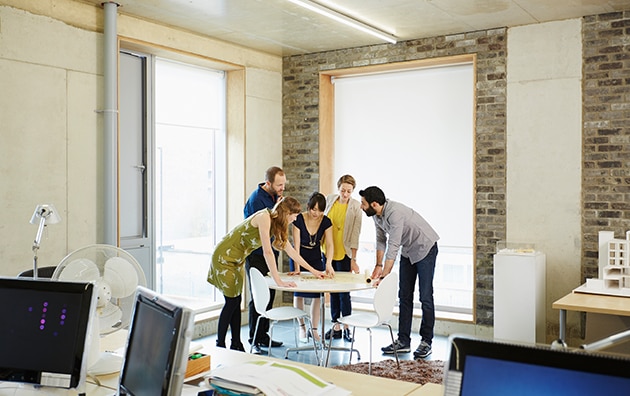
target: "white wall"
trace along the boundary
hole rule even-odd
[[[582,107],[581,80],[582,52],[581,19],[574,19],[512,28],[508,30],[507,100],[507,240],[515,242],[534,242],[537,249],[545,253],[547,260],[547,322],[558,323],[558,312],[551,309],[551,304],[577,286],[580,278],[581,224],[581,168],[582,140],[581,111]]]
[[[51,226],[44,236],[39,254],[39,266],[56,265],[68,252],[87,244],[98,242],[102,225],[102,129],[102,117],[94,111],[102,108],[102,9],[69,0],[0,0],[0,90],[0,128],[2,139],[0,146],[0,207],[4,208],[0,229],[0,276],[11,276],[32,267],[31,245],[38,227],[27,223],[38,203],[53,203],[61,213],[62,223]],[[244,70],[247,78],[241,102],[246,104],[243,118],[244,132],[230,138],[229,179],[232,193],[228,198],[232,204],[229,215],[230,225],[242,218],[242,208],[249,191],[245,191],[245,185],[255,185],[269,164],[281,164],[281,58],[246,49],[120,15],[118,22],[118,32],[123,39],[149,46],[162,46],[196,57],[206,57]],[[260,149],[262,142],[276,143],[272,149]],[[250,165],[246,165],[246,159],[253,158]]]

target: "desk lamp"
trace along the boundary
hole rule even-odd
[[[40,246],[42,236],[45,225],[59,223],[61,219],[55,207],[51,204],[42,204],[37,206],[30,221],[31,224],[38,224],[38,229],[32,248],[34,253],[33,264],[33,278],[36,279],[38,275],[37,256],[38,250]]]

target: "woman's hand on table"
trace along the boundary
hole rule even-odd
[[[295,282],[291,281],[286,281],[280,280],[282,281],[278,282],[278,286],[283,287],[289,288],[293,288],[297,286],[297,285]]]

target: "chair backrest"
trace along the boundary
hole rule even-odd
[[[256,310],[260,315],[264,314],[267,310],[267,306],[270,299],[270,292],[266,281],[263,275],[257,268],[251,267],[250,270],[250,284],[251,288],[252,296]]]
[[[57,266],[48,266],[44,267],[38,267],[37,270],[38,277],[43,278],[52,278],[52,276]],[[18,274],[18,277],[33,277],[33,269],[29,269],[29,270],[22,271],[22,272]]]
[[[396,272],[390,272],[380,283],[375,293],[373,301],[374,310],[379,319],[379,323],[381,323],[389,321],[393,315],[393,311],[397,295],[398,285],[398,276]]]

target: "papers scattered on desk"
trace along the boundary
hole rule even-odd
[[[321,379],[303,368],[288,364],[266,361],[251,361],[231,366],[219,367],[211,371],[207,377],[208,385],[220,389],[232,391],[237,394],[254,395],[263,394],[269,396],[292,396],[313,396],[320,395],[341,396],[350,395],[351,392]]]

